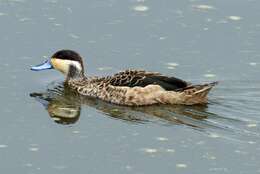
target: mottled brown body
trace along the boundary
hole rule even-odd
[[[150,84],[143,87],[137,86],[132,87],[126,86],[121,86],[122,81],[118,81],[116,85],[115,84],[119,77],[119,74],[125,76],[125,73],[129,74],[129,71],[130,70],[116,74],[115,76],[111,76],[103,78],[95,78],[73,79],[66,81],[70,87],[74,89],[80,94],[86,96],[96,97],[109,102],[122,105],[135,106],[149,105],[156,104],[183,104],[187,105],[200,104],[207,103],[207,95],[210,90],[216,83],[212,83],[203,85],[188,86],[184,88],[181,88],[175,91],[170,91],[166,90],[159,85],[155,84]],[[141,73],[145,73],[144,71],[140,71]],[[129,81],[124,83],[129,84]],[[137,73],[139,71],[133,71]]]

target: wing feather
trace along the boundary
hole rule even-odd
[[[120,72],[112,76],[107,77],[103,80],[107,83],[114,86],[124,86],[133,87],[137,86],[144,87],[151,84],[158,85],[165,89],[166,90],[179,90],[188,86],[188,83],[180,79],[173,77],[168,77],[156,72],[149,72],[141,70],[129,70],[121,72]]]

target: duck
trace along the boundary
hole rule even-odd
[[[172,76],[170,77],[157,72],[153,72],[142,70],[133,70],[131,69],[119,72],[113,75],[102,77],[90,77],[85,75],[84,70],[83,59],[80,54],[75,51],[64,49],[65,50],[60,50],[55,53],[47,60],[43,63],[39,65],[30,67],[32,71],[38,71],[52,69],[58,70],[60,72],[65,76],[64,84],[66,85],[81,96],[92,97],[100,99],[114,104],[130,106],[143,106],[157,104],[181,105],[185,105],[208,104],[208,93],[218,82],[213,82],[201,84],[194,84]]]

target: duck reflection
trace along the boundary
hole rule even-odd
[[[109,103],[93,98],[87,97],[83,97],[72,91],[70,88],[63,84],[55,84],[54,87],[49,88],[44,92],[34,92],[29,95],[34,98],[38,101],[43,104],[50,116],[56,123],[63,124],[72,124],[76,123],[79,119],[81,112],[81,106],[86,105],[92,107],[110,117],[134,123],[156,122],[162,124],[183,124],[189,126],[196,127],[200,128],[200,120],[203,120],[209,116],[213,115],[205,111],[207,107],[206,105],[191,106],[171,105],[156,105],[141,107],[129,107],[116,105]]]

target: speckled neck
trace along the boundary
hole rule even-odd
[[[80,70],[76,67],[72,65],[70,65],[68,75],[67,73],[66,81],[72,80],[85,79],[85,77],[83,69],[81,70]]]

